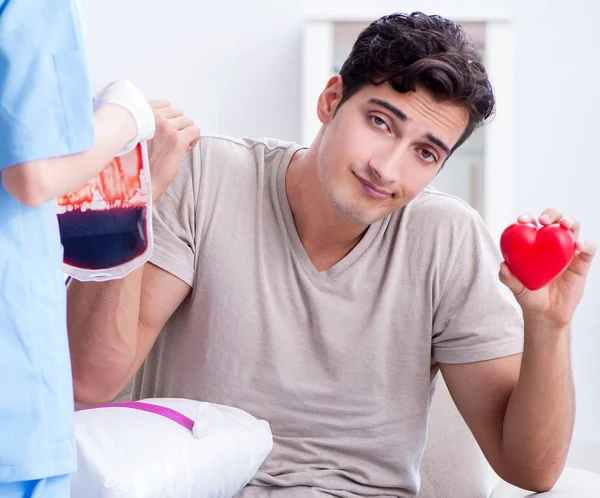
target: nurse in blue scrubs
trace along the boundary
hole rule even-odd
[[[78,188],[94,176],[118,153],[132,148],[138,141],[150,139],[154,133],[153,111],[142,93],[126,80],[117,81],[103,90],[98,99],[102,106],[94,113],[89,77],[85,59],[81,28],[73,0],[0,0],[0,498],[61,498],[70,496],[69,474],[76,469],[76,451],[73,434],[73,395],[66,326],[65,290],[62,269],[62,251],[53,199]]]

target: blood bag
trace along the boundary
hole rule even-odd
[[[130,152],[114,159],[93,179],[76,191],[61,197],[57,201],[58,217],[61,241],[64,249],[63,265],[65,273],[81,281],[102,281],[121,278],[149,260],[153,250],[151,186],[146,142],[141,142]]]

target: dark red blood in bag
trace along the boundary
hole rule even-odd
[[[118,266],[134,259],[145,251],[147,245],[145,215],[146,207],[136,207],[132,208],[115,208],[106,210],[70,211],[59,216],[62,243],[64,248],[64,262],[69,265],[80,268],[91,269],[104,269]]]
[[[115,159],[95,178],[79,190],[60,198],[57,203],[66,211],[58,215],[61,239],[64,249],[64,263],[74,267],[93,270],[106,269],[124,264],[143,254],[148,245],[148,238],[146,218],[146,198],[141,189],[141,176],[143,167],[141,147],[138,145],[134,151]]]

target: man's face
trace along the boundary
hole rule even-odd
[[[325,195],[339,213],[349,222],[365,226],[377,221],[411,201],[435,176],[466,128],[468,117],[466,109],[437,101],[424,89],[403,94],[399,93],[388,84],[366,86],[350,98],[334,113],[341,97],[341,81],[339,77],[331,80],[319,100],[318,112],[324,128],[317,159],[319,178]]]

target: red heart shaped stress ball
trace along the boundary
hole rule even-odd
[[[505,261],[512,272],[527,289],[537,290],[543,287],[563,272],[572,260],[575,254],[576,247],[574,235],[570,230],[559,224],[552,224],[539,228],[533,224],[516,223],[507,227],[500,238],[500,249]]]

